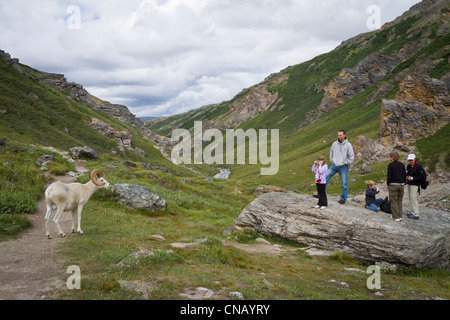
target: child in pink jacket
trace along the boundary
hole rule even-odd
[[[328,165],[326,163],[325,157],[321,156],[313,163],[312,170],[315,174],[315,180],[318,193],[318,199],[319,197],[318,204],[314,207],[317,208],[323,209],[327,208],[328,202],[327,204],[326,187],[326,177],[328,169]]]

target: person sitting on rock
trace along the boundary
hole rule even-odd
[[[381,190],[377,188],[374,181],[369,180],[366,184],[367,187],[365,196],[366,208],[369,210],[373,211],[378,212],[382,202],[383,202],[383,199],[376,199],[376,194],[378,194]]]

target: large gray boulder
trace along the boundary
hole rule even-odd
[[[120,200],[124,205],[132,209],[147,209],[155,211],[165,210],[167,206],[167,202],[163,199],[157,195],[152,193],[147,189],[143,186],[127,184],[116,184],[112,186],[111,185],[111,189],[119,194]]]
[[[69,152],[72,158],[75,159],[84,159],[97,160],[99,157],[98,153],[90,147],[85,146],[83,147],[75,147],[70,149]]]
[[[450,269],[450,213],[429,208],[422,209],[420,220],[416,221],[407,218],[400,222],[396,222],[390,219],[390,215],[383,212],[371,212],[359,204],[348,201],[345,205],[341,205],[329,198],[329,208],[322,210],[313,208],[317,200],[310,196],[288,193],[268,193],[260,196],[246,207],[235,222],[234,229],[241,229],[245,227],[253,227],[260,233],[264,235],[275,236],[306,244],[322,250],[341,251],[349,254],[361,263],[370,264],[381,261],[391,263],[403,268],[424,269]]]

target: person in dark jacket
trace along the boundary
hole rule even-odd
[[[387,182],[390,202],[391,204],[392,215],[391,218],[398,222],[402,220],[402,208],[404,192],[404,186],[406,182],[406,170],[404,164],[398,161],[399,160],[399,156],[398,152],[392,152],[389,154],[390,158],[390,163],[387,170]]]
[[[409,163],[406,170],[407,174],[407,186],[409,197],[410,203],[412,208],[412,212],[406,215],[407,217],[415,220],[419,220],[419,214],[418,197],[421,183],[426,179],[426,175],[424,170],[422,166],[418,163],[415,154],[410,154],[407,159]]]
[[[367,187],[365,196],[366,208],[369,210],[377,212],[380,210],[378,209],[383,201],[383,199],[376,199],[376,194],[377,194],[381,191],[375,185],[374,181],[369,180],[366,184]]]

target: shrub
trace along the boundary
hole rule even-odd
[[[37,210],[37,204],[35,199],[29,193],[21,191],[17,191],[13,193],[9,192],[1,191],[0,189],[0,214],[11,214],[32,213]]]

